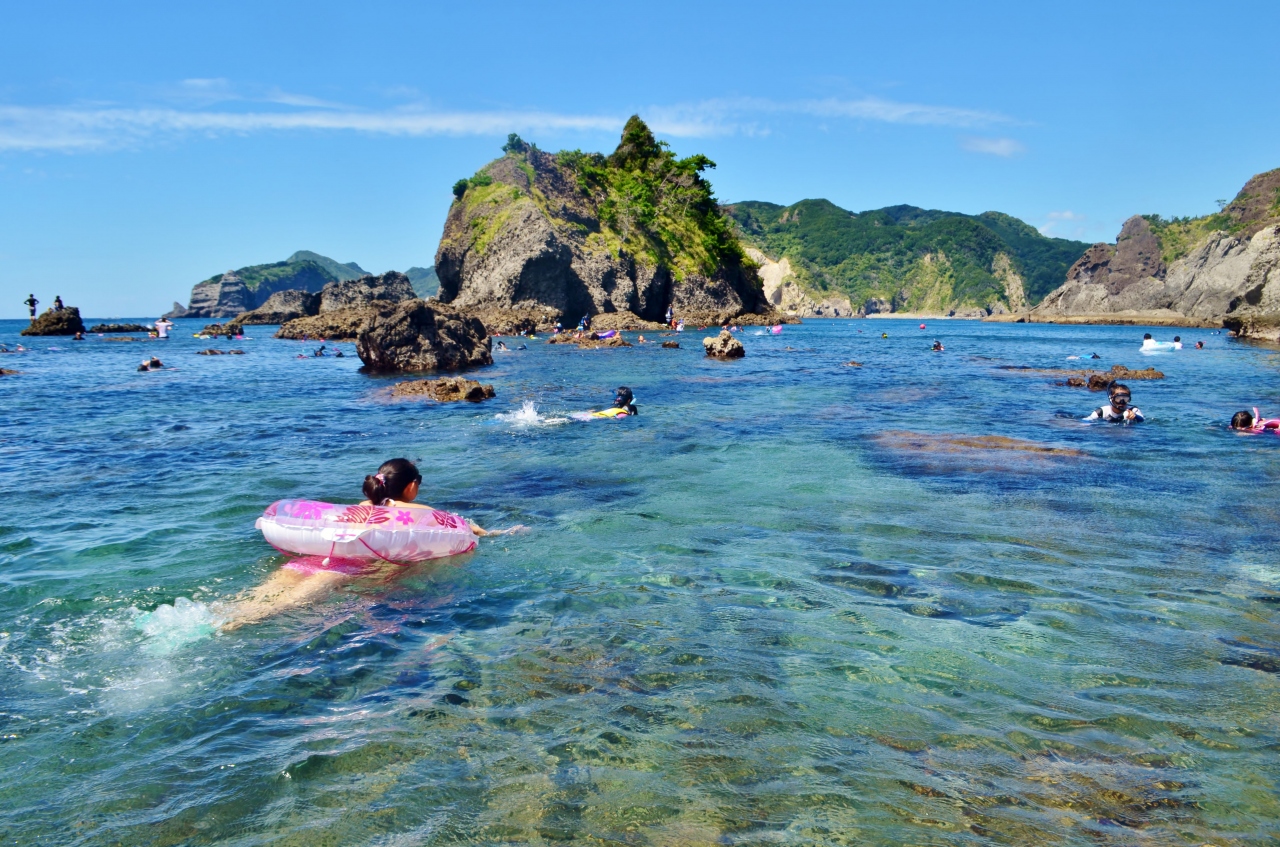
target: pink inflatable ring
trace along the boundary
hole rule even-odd
[[[269,506],[255,524],[269,544],[284,553],[304,557],[319,557],[318,566],[339,568],[346,563],[386,562],[408,564],[470,552],[477,546],[477,538],[464,518],[444,511],[398,506],[339,505],[306,500],[281,500]]]

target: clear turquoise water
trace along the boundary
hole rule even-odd
[[[194,340],[185,321],[168,344],[41,339],[0,365],[25,372],[0,386],[0,831],[6,843],[98,845],[721,844],[1273,844],[1280,836],[1280,562],[1277,555],[1280,438],[1235,436],[1224,423],[1237,408],[1280,410],[1277,354],[1192,330],[1208,349],[1146,358],[1136,352],[1143,329],[970,324],[830,320],[744,338],[748,358],[730,364],[703,360],[695,331],[679,352],[646,347],[587,352],[535,343],[481,373],[499,395],[483,406],[391,401],[388,379],[360,375],[358,359],[294,360],[303,344],[271,340],[265,328],[237,345]],[[252,526],[266,504],[286,496],[355,502],[362,476],[395,454],[419,460],[428,477],[421,499],[490,525],[531,524],[531,534],[483,542],[476,555],[354,583],[316,605],[230,634],[211,635],[209,605],[258,583],[282,563]],[[1149,423],[1129,428],[1079,423],[1101,396],[1001,366],[1069,367],[1068,355],[1096,352],[1108,364],[1157,365],[1169,378],[1131,385]],[[545,419],[606,404],[618,383],[633,386],[643,414],[635,421],[531,424],[513,413],[530,400]],[[977,449],[888,432],[1006,436],[1078,453]],[[138,375],[135,363],[155,351],[176,370]],[[240,357],[194,356],[206,346],[246,348]],[[0,322],[0,340],[13,345],[23,322]]]

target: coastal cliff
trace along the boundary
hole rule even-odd
[[[1029,313],[1031,321],[1153,323],[1177,325],[1225,326],[1240,334],[1274,339],[1280,322],[1280,186],[1280,169],[1254,176],[1219,213],[1198,218],[1164,219],[1157,215],[1134,216],[1125,221],[1115,244],[1094,244],[1069,270],[1066,282]]]
[[[746,256],[702,174],[715,164],[702,155],[679,159],[634,115],[626,124],[619,147],[609,156],[567,150],[550,155],[512,135],[500,157],[471,178],[458,181],[436,259],[440,300],[481,316],[491,329],[507,320],[575,323],[584,315],[613,315],[616,321],[662,321],[669,306],[678,317],[694,323],[761,322],[775,317],[764,295],[755,264]]]
[[[285,261],[245,267],[216,275],[194,285],[188,306],[175,303],[175,308],[164,316],[171,318],[183,317],[220,318],[233,317],[264,305],[273,294],[288,290],[297,290],[318,294],[324,286],[330,283],[356,279],[366,275],[365,271],[354,263],[343,264],[310,251],[297,251]]]

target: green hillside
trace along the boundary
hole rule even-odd
[[[363,269],[355,262],[341,263],[320,254],[306,250],[299,250],[289,257],[285,262],[292,263],[310,261],[319,265],[340,281],[355,279],[368,275],[368,272]]]
[[[297,251],[285,261],[242,267],[235,271],[248,289],[254,292],[271,292],[295,289],[317,292],[327,283],[355,279],[368,274],[355,262],[344,264],[310,251]],[[205,282],[218,281],[224,276],[219,273]]]
[[[325,283],[337,281],[337,277],[320,265],[311,261],[293,262],[284,261],[273,263],[238,268],[235,273],[250,291],[257,292],[261,289],[276,291],[291,289],[300,289],[310,291],[319,291]],[[224,275],[219,273],[205,282],[218,282]]]
[[[891,301],[898,311],[940,311],[967,306],[984,307],[996,302],[1006,303],[1006,267],[1021,277],[1027,301],[1034,305],[1064,281],[1068,268],[1089,248],[1087,243],[1046,237],[1024,222],[996,211],[974,216],[902,205],[859,213],[848,212],[826,200],[805,200],[789,206],[753,201],[732,204],[723,209],[736,223],[743,241],[776,258],[788,257],[801,285],[818,294],[843,293],[858,305],[873,297]]]
[[[438,293],[439,285],[439,279],[434,266],[424,268],[416,266],[410,268],[405,272],[417,296],[424,299],[433,297]]]

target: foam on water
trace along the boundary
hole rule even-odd
[[[222,621],[206,604],[179,597],[171,605],[163,604],[147,614],[135,609],[134,628],[147,638],[144,650],[155,655],[166,655],[192,642],[207,638],[215,634]]]
[[[543,426],[564,423],[569,419],[565,417],[543,416],[538,412],[534,401],[527,400],[522,403],[521,409],[515,411],[495,414],[495,418],[500,421],[517,426]]]

